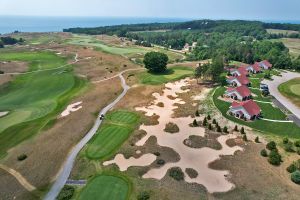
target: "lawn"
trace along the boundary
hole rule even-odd
[[[60,66],[64,65],[67,63],[67,59],[64,57],[59,56],[52,52],[7,52],[3,53],[3,51],[0,55],[0,61],[24,61],[29,63],[29,71],[32,71],[46,69],[56,68]]]
[[[78,199],[81,200],[124,200],[128,199],[128,198],[130,191],[130,185],[126,179],[122,177],[120,177],[109,175],[100,175],[91,179],[86,186],[85,186],[80,194]]]
[[[86,150],[86,156],[91,159],[105,159],[111,157],[120,147],[126,140],[130,136],[139,120],[139,116],[135,113],[123,110],[119,110],[108,114],[105,119],[105,124],[101,127],[93,138],[89,143]]]
[[[256,100],[266,102],[272,102],[272,100],[268,97],[266,97],[262,96],[261,91],[258,89],[250,88],[251,93],[252,93],[256,96],[253,96],[253,99]]]
[[[9,85],[0,89],[0,111],[9,111],[9,114],[0,118],[0,157],[4,155],[8,149],[28,138],[32,136],[40,130],[63,109],[69,100],[85,85],[85,81],[76,78],[70,70],[55,69],[47,71],[17,76]],[[41,57],[37,52],[35,57],[30,56],[26,53],[14,54],[9,53],[9,55],[1,54],[1,56],[15,60],[22,60],[21,58],[27,59],[28,61],[37,57],[41,59],[44,58],[44,52],[41,52]],[[45,66],[50,67],[55,67],[54,63],[62,63],[61,58],[57,56],[52,57],[54,60],[49,63],[47,62],[48,56],[46,60],[41,60],[41,63],[45,63]],[[18,59],[17,55],[25,56]]]
[[[260,120],[256,120],[252,122],[246,122],[242,120],[240,120],[232,116],[226,114],[229,108],[230,104],[230,103],[222,101],[223,100],[218,99],[219,96],[223,94],[225,90],[223,87],[218,87],[220,88],[217,88],[213,96],[213,100],[215,105],[222,114],[225,117],[230,120],[240,124],[243,125],[250,127],[263,132],[266,134],[278,136],[283,137],[288,137],[292,139],[300,139],[300,128],[294,123],[287,123],[273,122]],[[271,107],[267,104],[262,106],[262,104],[258,104],[261,106],[263,113],[265,113],[265,118],[269,117],[276,118],[278,119],[283,118],[284,114],[280,111],[277,109]]]
[[[141,83],[143,84],[154,85],[158,85],[169,82],[169,81],[173,81],[177,80],[193,75],[194,71],[192,68],[179,66],[175,66],[175,67],[170,68],[164,73],[159,74],[155,74],[147,72],[143,72],[139,74],[139,78]]]
[[[278,88],[281,93],[292,101],[293,103],[299,107],[300,107],[300,78],[297,78],[281,84]]]
[[[251,83],[251,87],[254,88],[260,88],[260,79],[254,78],[249,78],[249,79]]]

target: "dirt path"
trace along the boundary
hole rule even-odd
[[[16,178],[19,183],[27,190],[30,192],[36,190],[36,188],[32,185],[18,172],[13,169],[1,164],[0,163],[0,168],[4,170]]]

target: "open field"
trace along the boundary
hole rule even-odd
[[[144,84],[153,85],[157,85],[169,82],[169,81],[173,81],[177,80],[193,75],[194,71],[192,68],[188,67],[174,66],[176,67],[173,67],[169,68],[167,72],[160,74],[155,74],[147,72],[143,72],[138,75],[141,83]]]
[[[294,79],[293,79],[280,85],[279,85],[278,89],[283,95],[289,99],[296,105],[299,107],[300,107],[300,79],[298,78]]]
[[[282,38],[280,39],[274,39],[271,41],[279,41],[283,42],[286,47],[289,48],[290,54],[295,57],[296,57],[300,56],[300,39],[294,38]]]
[[[166,50],[162,48],[154,47],[151,48],[134,45],[132,42],[126,41],[121,41],[116,37],[108,36],[102,35],[104,36],[99,36],[77,35],[73,35],[73,37],[69,39],[70,40],[66,43],[77,45],[86,46],[96,47],[95,48],[107,53],[124,56],[137,62],[137,63],[141,63],[143,58],[144,54],[151,51],[158,51],[167,54],[171,62],[182,59],[184,56],[181,54]]]
[[[81,200],[87,200],[85,199],[94,200],[109,200],[107,199],[116,200],[126,200],[129,194],[130,188],[130,184],[125,178],[121,177],[114,176],[108,175],[99,175],[90,180],[86,187],[84,188],[80,194],[78,199]]]
[[[273,29],[266,29],[268,33],[275,34],[285,34],[300,33],[298,31],[288,30]]]
[[[96,134],[87,146],[86,153],[87,157],[91,159],[104,159],[111,156],[114,152],[118,150],[120,147],[130,135],[133,131],[135,126],[137,123],[139,118],[137,114],[135,113],[123,110],[115,111],[107,115],[105,123]]]
[[[213,96],[213,100],[215,105],[219,110],[222,114],[225,117],[230,120],[239,124],[245,125],[247,126],[263,132],[266,134],[270,134],[274,136],[294,138],[295,139],[300,139],[300,133],[299,135],[300,128],[294,123],[288,123],[273,122],[260,120],[256,120],[252,122],[245,122],[227,114],[228,108],[229,110],[230,103],[221,100],[217,98],[223,94],[224,94],[225,89],[222,87],[220,87],[215,90],[215,92]],[[263,114],[265,118],[281,119],[285,118],[285,115],[278,108],[274,108],[270,106],[272,105],[259,103],[258,104],[262,109]]]

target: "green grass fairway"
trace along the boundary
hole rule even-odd
[[[123,178],[114,176],[106,175],[102,175],[94,177],[91,181],[88,182],[88,183],[83,189],[79,196],[79,200],[125,200],[127,199],[129,195],[130,189],[129,183]]]
[[[40,130],[63,109],[69,100],[85,85],[85,81],[76,78],[70,70],[57,69],[41,72],[22,75],[17,76],[9,85],[0,89],[0,111],[9,111],[9,114],[0,118],[0,157],[4,155],[8,149],[28,138],[32,136]],[[8,59],[25,61],[22,58],[31,63],[30,59],[40,58],[41,59],[46,55],[46,60],[40,60],[43,63],[48,67],[56,67],[55,64],[61,64],[62,62],[61,58],[57,56],[45,54],[42,51],[41,54],[35,53],[34,54],[28,53],[6,54],[4,53],[0,55]],[[48,63],[48,59],[50,59],[51,63]]]
[[[131,112],[126,111],[122,110],[120,110],[111,113],[106,116],[106,119],[110,120],[113,123],[119,124],[117,123],[126,124],[135,124],[138,120],[139,119],[137,115]]]
[[[63,57],[61,57],[52,52],[9,52],[5,53],[0,53],[0,61],[24,61],[29,63],[29,71],[33,71],[38,70],[55,68],[63,65],[67,63],[66,61],[67,59]]]
[[[139,120],[139,116],[135,113],[123,110],[118,110],[107,114],[105,119],[105,123],[100,129],[89,143],[86,150],[86,156],[90,159],[101,159],[103,160],[110,157],[115,153],[131,134]]]
[[[246,122],[242,120],[240,120],[232,116],[226,114],[229,108],[230,104],[219,99],[217,98],[221,95],[224,94],[225,88],[221,87],[217,88],[213,96],[213,99],[214,103],[223,116],[230,120],[240,124],[243,125],[250,127],[263,132],[267,134],[273,135],[281,137],[288,137],[291,139],[295,138],[296,139],[300,139],[300,128],[294,123],[288,123],[272,122],[260,120],[256,120],[252,122]],[[278,108],[274,108],[270,105],[266,104],[262,104],[258,103],[262,110],[266,119],[267,118],[269,117],[274,119],[280,119],[285,118],[285,116]]]
[[[292,101],[293,103],[299,107],[300,107],[300,78],[297,78],[281,84],[278,88],[281,93]]]
[[[143,72],[139,74],[139,78],[141,83],[143,84],[154,85],[158,85],[169,82],[169,81],[173,81],[177,80],[193,75],[194,71],[193,69],[189,67],[175,66],[176,67],[169,68],[167,71],[167,72],[160,74],[155,74],[147,72]]]

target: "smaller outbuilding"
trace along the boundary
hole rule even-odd
[[[248,101],[236,102],[236,101],[232,103],[229,109],[229,114],[234,116],[237,118],[249,120],[254,120],[260,117],[261,113],[261,110],[259,106],[252,100],[246,100]]]
[[[243,85],[235,88],[231,87],[227,88],[227,89],[224,95],[229,98],[231,98],[235,100],[246,101],[246,100],[250,100],[252,96],[251,95],[251,91],[245,86]]]

